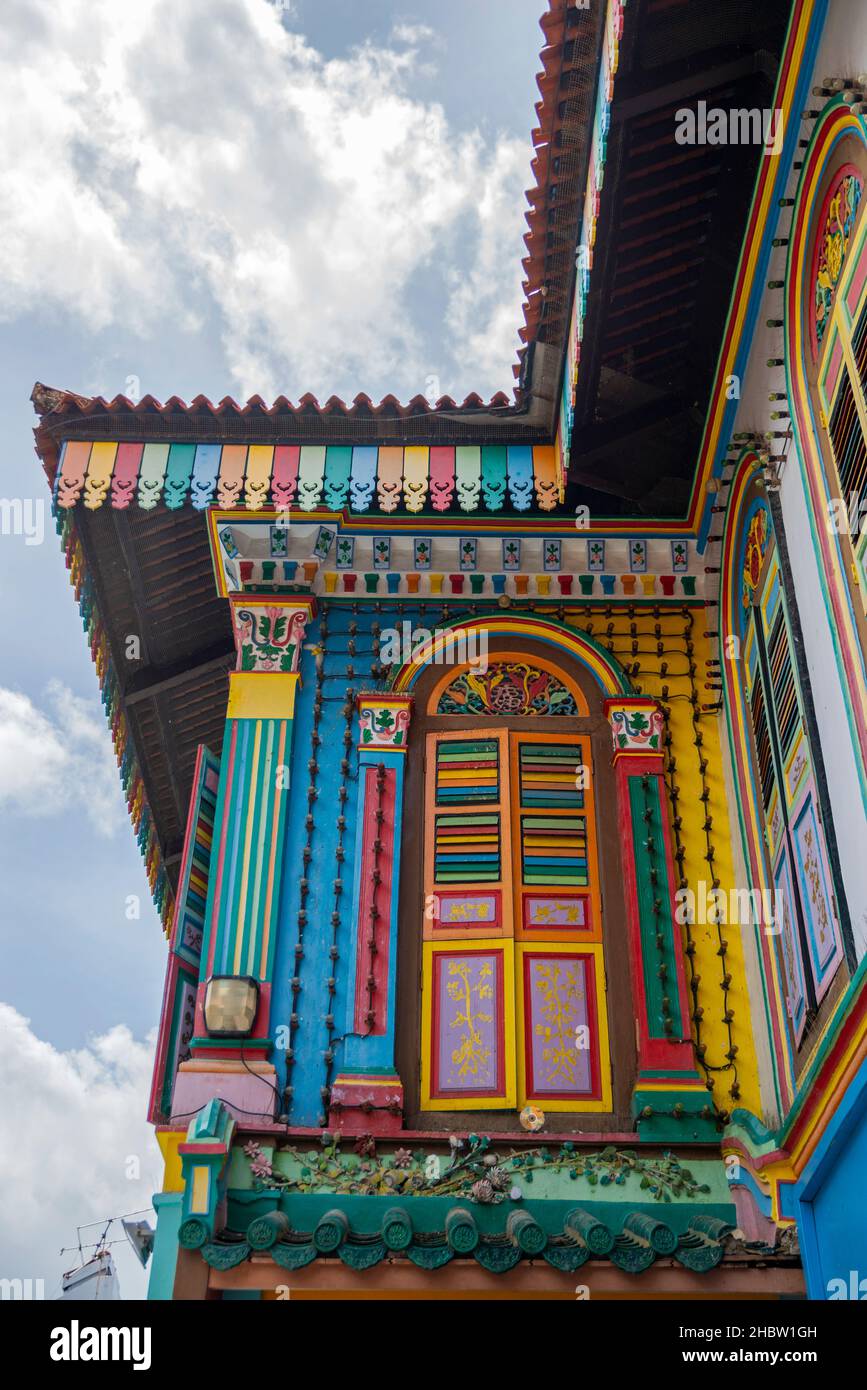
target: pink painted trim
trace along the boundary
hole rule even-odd
[[[364,791],[364,831],[360,870],[359,915],[357,925],[357,942],[354,1025],[357,1032],[372,1036],[384,1036],[388,1030],[388,980],[391,945],[390,936],[395,828],[396,770],[392,767],[386,768],[381,807],[384,818],[379,829],[372,813],[376,798],[377,769],[374,765],[365,768]],[[372,1009],[375,1015],[375,1021],[371,1029],[367,1021],[368,1004],[367,977],[372,973],[374,981]],[[378,837],[382,846],[379,858],[380,883],[375,887],[371,878],[375,860],[373,844]],[[372,926],[377,949],[371,970],[367,938]],[[381,915],[371,924],[370,910],[375,906]]]

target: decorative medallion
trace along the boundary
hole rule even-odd
[[[379,570],[386,570],[390,568],[391,560],[391,541],[390,537],[377,537],[373,544],[373,561],[374,569]]]
[[[603,571],[605,567],[605,541],[599,539],[587,540],[587,560],[588,570],[594,573]]]
[[[625,697],[606,701],[606,710],[611,728],[615,753],[661,754],[664,729],[664,719],[661,711],[653,700]]]
[[[561,568],[561,562],[562,542],[558,539],[551,539],[545,541],[543,545],[543,569],[547,572],[558,572]]]
[[[762,571],[769,532],[769,518],[765,505],[761,503],[751,518],[747,532],[742,575],[742,606],[745,611],[749,609],[752,601],[752,594],[756,590]]]
[[[688,572],[688,542],[681,540],[671,541],[672,570],[676,575]]]
[[[229,558],[236,559],[240,556],[240,552],[234,538],[233,534],[230,527],[224,527],[219,534],[222,545]]]
[[[320,526],[313,552],[313,556],[321,560],[327,558],[336,535],[336,531],[330,527]]]
[[[642,573],[646,571],[647,567],[647,548],[645,540],[633,539],[629,543],[629,557],[630,571],[634,573]]]
[[[477,552],[477,540],[473,537],[462,537],[459,542],[459,567],[461,571],[474,571],[476,568]]]
[[[852,165],[846,165],[838,174],[829,191],[823,211],[824,222],[820,230],[814,255],[815,271],[815,296],[813,347],[815,356],[830,322],[834,293],[842,272],[863,191],[863,180]]]
[[[558,715],[577,716],[579,712],[574,696],[557,677],[528,663],[511,661],[491,664],[484,673],[469,669],[459,675],[441,694],[437,706],[437,714],[486,715],[501,717],[505,715]]]
[[[414,569],[422,571],[426,571],[430,570],[432,555],[432,543],[430,537],[419,537],[414,539]]]
[[[338,539],[336,553],[336,567],[341,570],[352,569],[354,565],[355,547],[355,538],[342,536]]]
[[[372,747],[405,751],[411,714],[412,697],[360,694],[357,698],[359,713],[359,746],[363,748]]]
[[[289,533],[288,526],[284,524],[276,524],[269,527],[269,551],[271,558],[284,558],[288,556],[288,539]]]
[[[520,570],[521,561],[521,542],[519,538],[502,539],[502,566],[504,570],[512,572]]]

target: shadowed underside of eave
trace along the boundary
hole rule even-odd
[[[569,500],[612,515],[683,516],[686,512],[708,410],[762,147],[754,144],[678,144],[676,112],[706,102],[708,109],[773,109],[776,78],[792,0],[688,0],[635,0],[627,9],[608,140],[607,160],[577,394],[569,477]]]

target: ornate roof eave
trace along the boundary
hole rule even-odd
[[[362,392],[349,403],[334,395],[323,403],[308,392],[295,404],[282,394],[269,405],[258,395],[241,404],[228,396],[216,403],[201,394],[188,403],[175,396],[163,403],[148,395],[136,402],[122,395],[107,400],[36,383],[31,398],[40,422],[35,431],[37,452],[49,470],[57,456],[57,439],[81,437],[220,439],[248,437],[295,443],[351,438],[353,442],[406,443],[416,439],[479,442],[507,434],[531,443],[551,443],[557,426],[558,392],[571,310],[575,275],[574,252],[583,204],[583,177],[590,155],[591,123],[606,6],[577,7],[568,0],[550,0],[540,22],[545,38],[537,81],[540,92],[532,138],[535,153],[530,167],[537,182],[528,191],[523,323],[518,332],[522,343],[514,372],[519,381],[511,396],[500,390],[487,402],[473,391],[460,403],[446,396],[433,403],[418,394],[405,404],[389,393],[377,404]]]

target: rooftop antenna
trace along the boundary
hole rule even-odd
[[[140,1220],[122,1220],[122,1226],[127,1239],[142,1266],[145,1268],[153,1250],[155,1232],[147,1221]]]

